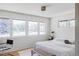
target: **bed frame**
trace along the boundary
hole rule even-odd
[[[57,56],[55,54],[51,55],[51,54],[41,49],[35,49],[31,50],[31,55],[32,57],[35,53],[39,55],[40,56]]]

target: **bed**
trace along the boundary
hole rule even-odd
[[[63,42],[59,40],[60,41],[56,40],[51,40],[51,41],[37,42],[35,47],[34,50],[38,53],[43,56],[75,56],[75,44],[66,44]]]

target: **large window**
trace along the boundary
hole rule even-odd
[[[12,36],[10,37],[21,36],[26,36],[26,34],[31,35],[36,35],[40,34],[38,35],[45,34],[46,34],[46,23],[40,22],[27,21],[29,22],[27,24],[26,21],[20,20],[13,19],[15,20],[11,19],[13,20],[11,20],[7,18],[0,18],[0,37],[6,37],[10,36],[8,37]],[[26,27],[26,25],[27,25],[27,26]]]
[[[72,28],[70,27],[75,27],[75,20],[73,19],[69,20],[64,20],[66,21],[62,20],[64,21],[59,21],[58,24],[59,27],[68,27]]]
[[[40,34],[46,34],[46,24],[44,23],[40,23]]]
[[[28,35],[37,35],[38,33],[38,22],[33,22],[29,21],[28,24]]]
[[[10,36],[10,21],[8,19],[4,18],[0,18],[0,37],[3,37]]]
[[[13,36],[25,36],[25,32],[26,34],[25,30],[25,26],[26,22],[21,20],[13,20],[13,34],[12,32]]]
[[[75,20],[71,20],[70,23],[70,27],[75,27]]]
[[[67,26],[67,22],[65,21],[60,21],[59,23],[59,27],[66,27]]]

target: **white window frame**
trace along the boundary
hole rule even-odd
[[[69,24],[70,26],[70,27],[74,28],[75,26],[75,20],[70,20]],[[72,21],[74,21],[74,24],[71,24]]]
[[[2,36],[5,37],[16,37],[25,36],[29,35],[29,22],[35,22],[36,24],[36,34],[32,34],[29,36],[33,35],[44,35],[47,33],[46,25],[45,28],[45,33],[43,33],[41,34],[40,31],[40,23],[42,23],[47,24],[45,22],[35,21],[27,21],[23,19],[17,19],[5,18],[0,18],[2,19],[6,19],[10,21],[9,32],[9,36]],[[15,20],[20,21],[24,21],[25,22],[25,26],[24,35],[14,35],[13,30],[13,25],[14,27],[13,22]]]
[[[28,30],[28,34],[29,36],[38,35],[38,22],[37,21],[28,21]],[[29,26],[30,26],[29,23],[33,23],[32,22],[34,23],[35,22],[36,24],[37,29],[36,27],[36,33],[30,33],[29,29],[30,31]]]
[[[58,22],[58,27],[61,28],[68,28],[75,27],[75,23],[73,27],[70,23],[72,21],[76,21],[73,19],[69,19],[71,20],[67,20],[63,21],[65,20],[59,21]],[[62,22],[66,22],[66,25],[64,26],[60,26],[61,21]]]
[[[39,35],[45,35],[46,33],[46,23],[44,22],[39,22],[39,28]],[[44,32],[41,32],[40,30],[41,30],[40,26],[41,27],[40,25],[43,24],[44,24]]]
[[[23,21],[25,24],[24,25],[26,26],[26,21],[25,20],[17,19],[12,19],[12,37],[22,36],[26,36],[26,27],[25,28],[24,32],[18,34],[14,34],[13,31],[13,22],[14,20],[18,22],[19,21]]]
[[[58,25],[60,28],[64,28],[67,27],[67,21],[60,21],[59,20]],[[65,25],[61,25],[61,23],[65,23]]]
[[[9,26],[8,30],[8,34],[6,34],[0,35],[0,37],[10,37],[11,36],[10,33],[11,35],[10,29],[11,31],[10,27],[11,27],[10,23],[11,23],[9,18],[3,18],[1,17],[0,19],[7,20],[9,21],[8,25],[9,23],[8,27]]]

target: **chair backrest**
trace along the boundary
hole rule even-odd
[[[7,39],[7,43],[6,41],[7,44],[13,45],[13,40]]]

